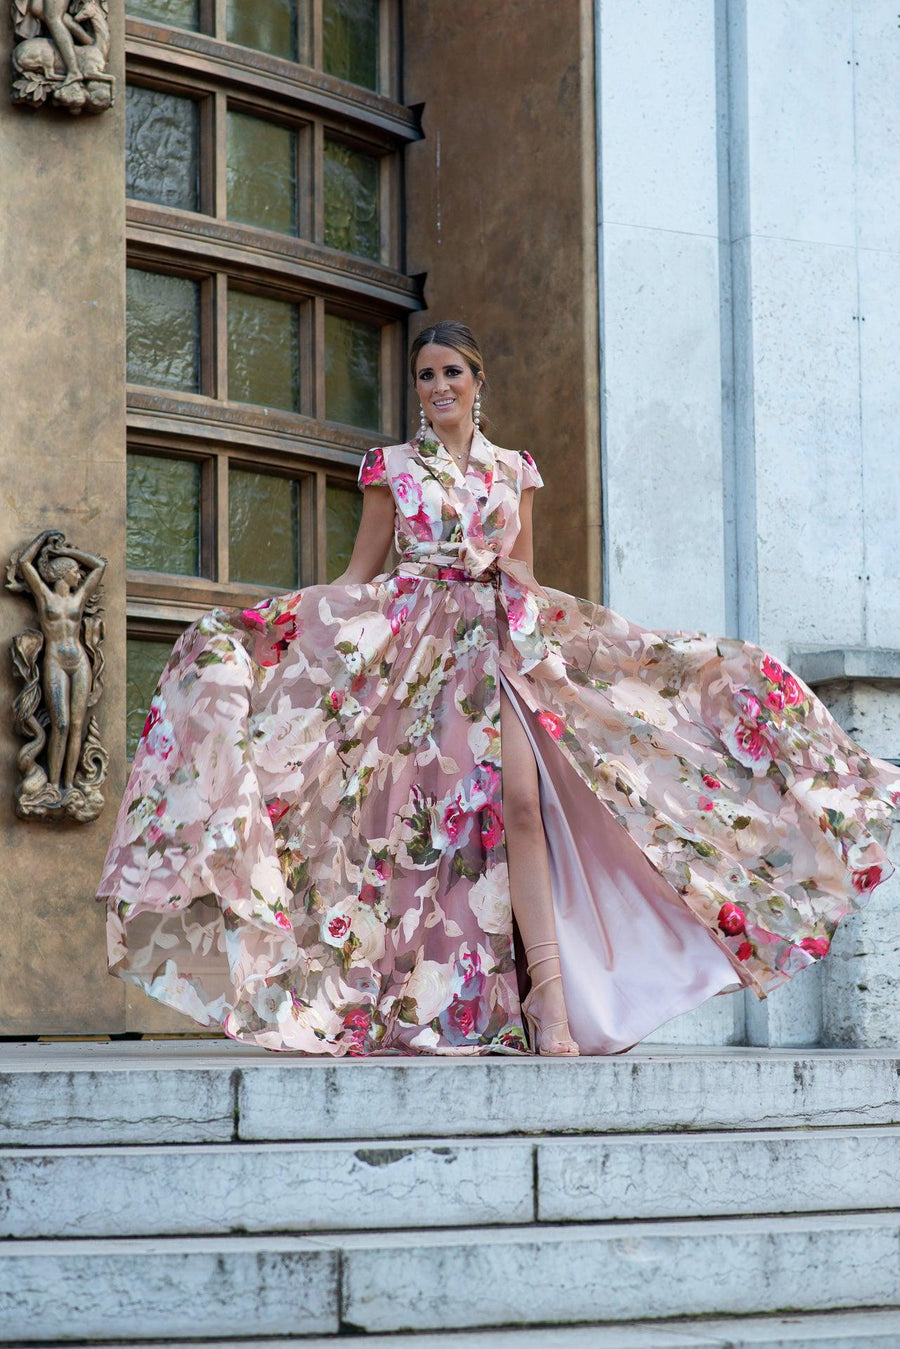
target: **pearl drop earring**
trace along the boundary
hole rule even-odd
[[[474,426],[476,430],[480,429],[480,409],[481,407],[480,392],[476,394],[473,410],[473,416]]]
[[[427,429],[427,424],[424,406],[420,402],[420,424],[419,431],[421,436],[425,436]]]

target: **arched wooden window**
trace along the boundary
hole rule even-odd
[[[345,568],[362,504],[354,481],[361,451],[403,437],[405,318],[422,305],[416,285],[404,272],[402,150],[418,134],[415,115],[399,103],[399,0],[126,0],[127,105],[128,747],[132,753],[162,665],[181,627],[214,604],[253,604],[268,593],[328,581]]]

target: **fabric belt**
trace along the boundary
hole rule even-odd
[[[542,629],[541,612],[550,602],[550,596],[536,581],[523,559],[500,555],[468,538],[459,544],[424,544],[403,554],[393,574],[407,577],[491,586],[506,613],[512,641],[517,651],[519,667],[524,673],[550,654]]]

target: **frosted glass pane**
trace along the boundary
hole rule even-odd
[[[296,588],[299,583],[299,484],[296,480],[247,470],[232,468],[229,474],[229,494],[230,580],[268,586],[281,590]]]
[[[129,638],[126,644],[126,752],[129,759],[133,756],[148,714],[150,703],[156,691],[161,673],[171,653],[175,641],[160,641]]]
[[[331,581],[345,570],[350,560],[362,512],[363,495],[356,486],[328,483],[326,490],[326,533],[327,555],[327,580]]]
[[[229,41],[292,60],[297,58],[296,32],[297,28],[297,13],[296,0],[228,0],[227,19],[227,36]]]
[[[130,84],[126,89],[126,196],[189,210],[197,210],[199,205],[199,113],[197,101]]]
[[[296,233],[296,133],[280,125],[242,113],[229,111],[227,120],[228,134],[227,167],[228,217],[233,220],[285,233]]]
[[[132,268],[127,268],[127,378],[129,382],[196,392],[199,388],[199,317],[200,287],[194,280]]]
[[[328,419],[374,430],[380,427],[380,329],[365,322],[325,313],[325,330],[326,415]]]
[[[187,575],[200,575],[200,464],[194,461],[131,453],[127,458],[127,540],[126,555],[128,567]]]
[[[368,88],[378,89],[378,0],[323,0],[322,16],[323,30],[323,67],[326,72]]]
[[[297,305],[230,289],[228,304],[228,334],[229,346],[228,385],[229,399],[259,404],[294,411],[299,410],[299,319]]]
[[[375,157],[355,150],[338,141],[326,140],[324,158],[324,203],[325,243],[329,246],[377,260],[380,256],[378,204],[378,186],[379,164]]]
[[[199,9],[198,0],[126,0],[125,9],[127,16],[153,21],[180,28],[197,30],[199,26]]]

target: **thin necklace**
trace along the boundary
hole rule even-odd
[[[470,441],[469,449],[466,453],[466,462],[464,467],[454,452],[444,445],[457,467],[464,476],[467,471],[471,455],[471,446],[474,441],[474,429],[472,437]]]

